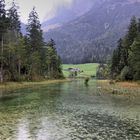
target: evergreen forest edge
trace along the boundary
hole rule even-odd
[[[50,41],[46,43],[43,38],[43,33],[41,29],[41,25],[39,20],[38,15],[34,7],[32,11],[30,12],[27,27],[26,26],[27,35],[23,36],[21,32],[21,23],[19,18],[18,9],[18,8],[14,1],[11,3],[11,7],[7,10],[5,8],[5,2],[4,0],[0,0],[0,42],[1,46],[0,51],[0,81],[1,83],[5,81],[33,81],[45,79],[58,79],[63,78],[63,76],[61,64],[61,60],[57,53],[54,40],[51,39]]]
[[[128,29],[127,33],[126,34],[123,38],[119,39],[118,44],[112,55],[111,59],[109,60],[108,61],[106,65],[102,64],[100,64],[97,70],[97,77],[103,79],[107,79],[109,78],[118,81],[132,81],[132,80],[136,81],[140,80],[140,19],[137,19],[134,15],[131,19]]]
[[[28,22],[26,29],[27,33],[25,36],[21,33],[21,22],[19,18],[18,9],[16,5],[13,0],[10,8],[7,11],[5,8],[5,0],[0,0],[0,47],[1,45],[0,51],[1,55],[0,56],[0,82],[9,81],[33,81],[47,79],[59,79],[64,78],[62,70],[62,64],[61,59],[57,53],[55,46],[55,41],[52,39],[46,43],[43,38],[43,33],[41,29],[41,25],[39,20],[38,15],[34,7],[32,11],[30,12]],[[118,46],[114,51],[110,60],[105,64],[100,64],[97,70],[97,78],[109,79],[114,79],[123,81],[128,80],[140,80],[140,20],[135,17],[132,17],[128,30],[125,36],[118,41]]]

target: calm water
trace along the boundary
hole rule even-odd
[[[88,87],[84,86],[84,81],[74,81],[65,83],[52,84],[48,86],[37,87],[19,90],[8,93],[4,96],[2,96],[6,94],[1,91],[0,108],[0,140],[140,140],[140,99],[130,100],[127,96],[125,97],[118,96],[112,95],[107,95],[99,91],[98,84],[97,86],[96,81],[91,81]]]

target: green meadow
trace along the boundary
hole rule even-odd
[[[84,71],[82,73],[78,74],[78,77],[88,77],[95,76],[96,75],[96,71],[99,64],[95,63],[90,63],[86,64],[74,64],[76,65],[70,64],[63,64],[63,72],[65,77],[68,77],[69,76],[69,72],[64,69],[73,68],[78,68],[82,71]]]

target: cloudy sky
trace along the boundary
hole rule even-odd
[[[65,7],[71,6],[71,5],[74,0],[15,0],[15,2],[19,5],[20,9],[19,10],[21,17],[22,22],[25,22],[26,24],[28,17],[29,13],[32,9],[34,5],[35,6],[37,11],[39,15],[40,20],[43,21],[44,17],[46,19],[48,19],[54,16],[57,8],[63,6],[67,6]],[[6,4],[10,5],[10,4],[12,0],[5,0]]]

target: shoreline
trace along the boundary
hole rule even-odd
[[[58,83],[61,83],[71,81],[69,79],[66,79],[62,80],[48,80],[36,82],[8,82],[0,84],[0,90],[4,91],[3,90],[9,91],[19,89],[31,87],[36,86],[46,85]]]
[[[125,82],[127,81],[121,82],[116,82],[112,84],[111,85],[109,80],[97,80],[97,88],[100,90],[104,91],[104,93],[112,94],[117,95],[121,95],[119,96],[124,95],[122,96],[126,95],[127,97],[127,95],[134,96],[132,95],[136,96],[139,95],[140,97],[140,84],[136,82]],[[72,80],[73,79],[65,79],[61,80],[48,80],[36,82],[8,82],[0,84],[0,92],[16,90],[30,87],[39,86],[48,86],[50,84],[55,84],[59,83],[68,82]]]
[[[140,96],[140,86],[139,82],[133,82],[135,81],[130,82],[126,81],[122,82],[115,82],[111,84],[110,85],[110,81],[108,80],[100,80],[98,81],[97,82],[100,89],[101,87],[101,91],[102,89],[105,93],[108,92],[106,93],[114,95],[127,96],[132,96],[137,97],[135,96]]]

